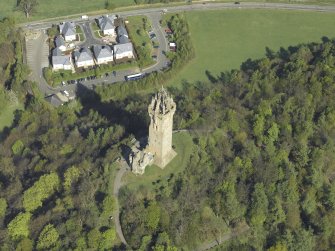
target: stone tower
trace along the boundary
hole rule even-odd
[[[149,135],[148,146],[147,150],[153,154],[154,154],[154,164],[162,168],[163,168],[176,156],[176,152],[172,148],[172,138],[173,120],[173,116],[176,110],[176,105],[172,98],[163,87],[153,98],[151,103],[148,108],[148,112],[151,120],[149,128]]]

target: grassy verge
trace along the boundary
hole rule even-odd
[[[278,51],[281,47],[286,48],[291,45],[296,45],[300,43],[319,42],[323,36],[331,37],[335,37],[335,14],[329,13],[288,11],[278,10],[220,10],[218,11],[188,12],[186,15],[191,35],[191,39],[195,49],[196,57],[174,77],[168,83],[172,85],[178,85],[184,80],[192,82],[207,80],[206,71],[208,71],[215,76],[220,75],[221,72],[240,67],[241,63],[247,60],[248,58],[255,59],[265,56],[266,46],[274,51]]]
[[[193,144],[192,137],[189,133],[185,132],[182,132],[173,134],[173,144],[175,147],[175,151],[179,154],[163,169],[153,165],[146,168],[145,172],[142,176],[137,176],[132,173],[128,173],[124,178],[124,182],[129,189],[134,190],[138,189],[140,186],[144,186],[150,189],[154,189],[158,186],[161,186],[164,181],[170,178],[171,174],[175,175],[183,170],[186,166],[188,162],[193,149]]]
[[[31,18],[29,18],[29,21],[36,20],[44,19],[54,17],[63,16],[93,11],[105,9],[106,0],[93,0],[95,1],[87,0],[40,0],[35,12]],[[24,16],[22,12],[15,10],[17,0],[2,0],[0,3],[0,17],[11,16],[15,16],[19,22],[26,22],[27,20]],[[129,6],[134,4],[134,0],[112,0],[116,7],[120,7]]]
[[[153,64],[155,63],[151,57],[152,49],[153,49],[151,41],[148,32],[149,31],[151,26],[150,22],[147,18],[146,16],[133,16],[135,17],[130,17],[128,18],[127,29],[128,29],[130,38],[134,45],[136,52],[138,58],[139,66],[143,68]]]

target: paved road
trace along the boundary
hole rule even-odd
[[[169,12],[199,11],[204,10],[229,9],[276,9],[293,10],[310,11],[331,12],[335,12],[335,6],[302,5],[298,4],[265,3],[242,3],[238,4],[230,3],[213,3],[205,2],[203,3],[199,3],[181,6],[163,7]],[[122,12],[114,13],[124,17],[139,15],[145,15],[149,17],[152,23],[154,31],[160,44],[157,61],[157,63],[149,68],[143,69],[143,72],[148,73],[155,71],[158,71],[167,66],[168,62],[163,52],[167,50],[167,43],[164,32],[160,26],[159,22],[163,8],[152,8],[150,9],[143,9],[126,11]],[[125,76],[135,73],[135,71],[128,70],[126,71],[119,71],[116,77],[111,77],[104,79],[99,79],[82,83],[89,88],[103,83],[108,84],[124,81]],[[39,87],[44,94],[49,94],[57,92],[60,90],[72,90],[76,89],[76,86],[68,86],[56,88],[52,88],[49,86],[45,86],[46,84],[45,80],[36,78],[39,83]],[[40,22],[33,22],[20,25],[26,28],[43,30],[49,28],[53,24],[58,22],[56,21],[50,21],[44,22],[38,21]],[[86,25],[87,21],[71,18],[73,19],[64,19],[61,21],[74,21],[78,24]],[[84,27],[85,35],[90,34]],[[100,16],[90,16],[91,20]],[[41,70],[34,69],[32,71],[41,72]],[[97,40],[92,37],[93,41]],[[35,77],[39,74],[37,73]]]
[[[89,47],[93,45],[104,45],[106,44],[102,42],[101,39],[96,39],[93,35],[93,31],[91,31],[90,22],[86,22],[80,25],[84,33],[85,39],[85,41],[81,44],[79,45],[82,47]]]
[[[122,159],[120,164],[121,168],[118,171],[115,177],[114,182],[114,188],[113,192],[115,199],[118,200],[119,191],[121,186],[122,186],[122,178],[125,173],[129,170],[129,168],[126,162]],[[122,243],[123,243],[126,245],[128,245],[125,239],[123,234],[121,225],[120,220],[120,216],[119,205],[118,201],[117,200],[115,212],[114,213],[114,217],[115,221],[116,231]]]

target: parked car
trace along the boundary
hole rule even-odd
[[[67,84],[65,83],[67,82],[63,81],[61,82],[62,86],[65,86]]]

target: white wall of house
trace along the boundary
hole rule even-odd
[[[132,51],[128,51],[130,52],[116,53],[115,54],[115,59],[118,60],[116,59],[130,58],[134,58],[134,55]]]
[[[113,29],[106,29],[108,30],[103,30],[103,34],[106,35],[116,36],[115,35],[115,30]]]
[[[76,66],[79,68],[80,67],[87,67],[95,65],[93,58],[92,60],[89,60],[80,62],[76,62]]]
[[[100,58],[96,60],[97,62],[97,64],[106,64],[110,62],[113,62],[113,56],[109,57],[103,58]]]
[[[70,36],[66,36],[64,37],[65,41],[72,41],[76,40],[76,35],[68,35]]]
[[[72,66],[70,65],[57,64],[53,64],[53,70],[72,70]]]
[[[64,69],[64,65],[62,64],[53,64],[53,70],[63,70]]]
[[[64,70],[72,70],[72,65],[64,65]]]
[[[61,51],[66,51],[66,46],[64,45],[62,45],[58,47]]]

